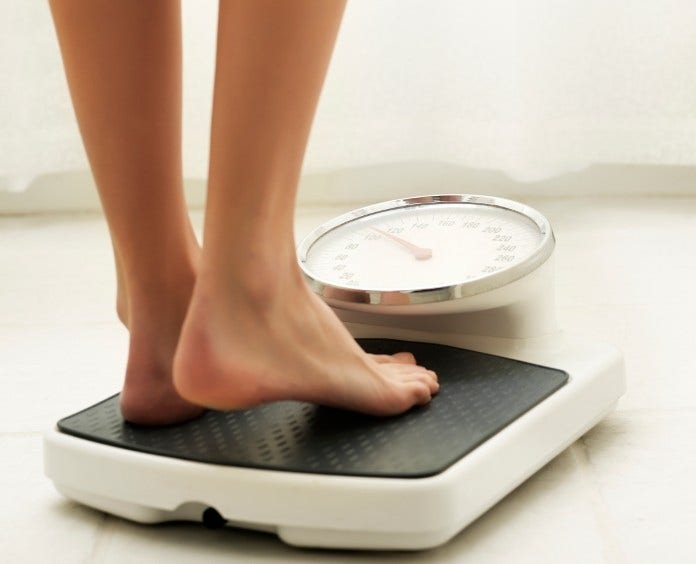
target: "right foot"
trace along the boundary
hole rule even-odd
[[[207,291],[199,279],[182,332],[174,362],[174,383],[181,396],[194,403],[217,409],[238,409],[278,400],[300,400],[381,416],[398,414],[414,406],[428,403],[439,388],[435,373],[417,365],[409,352],[396,355],[368,355],[361,349],[329,307],[301,281],[275,288],[260,301],[236,287],[219,293]]]

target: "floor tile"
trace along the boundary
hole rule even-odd
[[[0,432],[40,432],[52,427],[59,418],[79,410],[117,392],[120,388],[125,368],[128,338],[125,329],[114,323],[106,325],[48,326],[34,326],[0,327],[0,380],[10,384],[12,392],[0,395]]]
[[[632,564],[651,564],[657,562],[684,563],[696,561],[696,547],[693,536],[696,525],[696,488],[693,481],[696,475],[696,413],[689,410],[682,411],[617,412],[584,437],[584,441],[592,474],[615,530],[621,550]]]
[[[41,439],[39,435],[6,436],[0,434],[0,447],[2,451],[2,478],[0,484],[0,496],[4,510],[0,514],[0,558],[3,562],[16,564],[29,563],[91,563],[95,539],[103,521],[103,514],[64,499],[54,490],[52,484],[44,477],[42,469]]]

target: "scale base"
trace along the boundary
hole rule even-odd
[[[435,344],[369,339],[360,342],[369,352],[413,351],[420,362],[437,370],[442,388],[431,404],[395,418],[381,419],[295,402],[282,402],[236,412],[209,412],[196,421],[160,429],[144,429],[122,422],[115,396],[63,420],[44,437],[45,472],[64,496],[106,512],[143,523],[183,520],[200,521],[209,526],[235,526],[275,533],[288,544],[310,547],[365,549],[425,549],[443,544],[609,413],[624,388],[622,359],[618,351],[608,345],[557,339],[517,346],[514,359],[494,356],[495,350],[479,352]]]

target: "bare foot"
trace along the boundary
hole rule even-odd
[[[274,289],[266,293],[246,292],[241,288],[228,288],[220,292],[210,291],[199,278],[181,335],[174,362],[174,383],[180,394],[191,402],[217,409],[245,408],[269,401],[293,399],[317,403],[375,415],[391,415],[403,412],[415,405],[428,403],[439,387],[435,373],[417,365],[409,353],[370,356],[364,353],[329,307],[300,280],[272,284]]]
[[[192,419],[201,415],[206,410],[183,399],[174,388],[172,380],[172,360],[177,339],[154,339],[161,340],[162,353],[158,354],[153,346],[153,334],[140,334],[137,330],[131,333],[129,356],[124,385],[120,398],[121,413],[125,420],[140,425],[164,425],[177,423]]]
[[[176,298],[181,300],[181,305],[174,305],[174,300],[169,303],[160,303],[156,313],[130,311],[131,320],[129,354],[124,385],[120,398],[120,406],[123,417],[129,422],[144,425],[164,425],[180,422],[194,418],[202,414],[204,409],[187,401],[181,397],[174,387],[172,375],[172,365],[181,327],[185,314],[188,301],[184,302],[183,298]]]
[[[183,399],[174,388],[172,374],[172,363],[182,325],[186,314],[195,280],[195,272],[200,252],[197,245],[191,250],[194,257],[193,264],[159,291],[137,296],[128,296],[122,277],[118,276],[117,311],[119,317],[130,333],[129,354],[124,385],[120,398],[120,405],[123,418],[130,422],[143,425],[163,425],[181,422],[197,417],[204,412],[204,408]]]
[[[171,320],[163,323],[159,320],[136,315],[138,322],[131,332],[128,364],[124,386],[120,399],[122,415],[127,420],[133,423],[144,425],[161,425],[182,422],[196,417],[203,413],[204,409],[183,399],[175,389],[172,380],[172,362],[184,314],[189,302],[193,281],[189,280],[187,289],[182,289],[183,298],[176,298],[172,301],[181,302]],[[129,299],[120,263],[117,258],[117,298],[116,303],[117,315],[125,327],[129,329]],[[378,363],[386,363],[415,364],[415,359],[411,353],[403,352],[392,355],[369,355]],[[197,269],[200,251],[196,243],[192,243],[192,252],[195,257],[194,263]]]

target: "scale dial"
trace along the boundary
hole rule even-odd
[[[538,212],[520,203],[495,197],[468,195],[435,195],[395,200],[362,208],[336,218],[317,228],[302,241],[298,250],[300,264],[312,288],[328,301],[350,307],[350,303],[390,305],[424,304],[457,299],[483,293],[518,280],[535,270],[551,255],[554,245],[554,237],[548,220]]]

